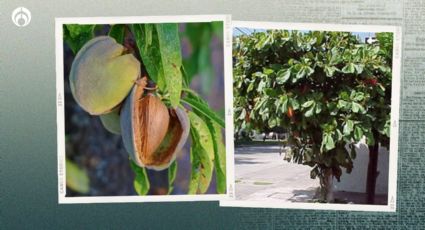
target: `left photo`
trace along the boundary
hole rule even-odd
[[[173,16],[169,17],[56,19],[58,115],[58,151],[59,203],[160,201],[215,200],[227,195],[225,126],[225,66],[224,58],[227,33],[225,27],[226,16],[203,16],[186,18]]]

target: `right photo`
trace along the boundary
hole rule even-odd
[[[273,25],[252,27],[244,25],[233,27],[233,72],[235,167],[235,202],[221,202],[225,206],[280,207],[370,210],[395,210],[397,155],[399,78],[399,61],[393,66],[395,31],[371,27],[334,27],[330,26],[280,29]]]

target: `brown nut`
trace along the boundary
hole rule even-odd
[[[146,84],[146,78],[139,80],[126,100],[121,111],[121,129],[124,145],[132,160],[141,167],[157,170],[162,170],[166,168],[175,160],[177,152],[180,151],[187,139],[189,132],[189,122],[186,112],[181,109],[168,109],[165,105],[158,97],[151,93],[143,95]]]

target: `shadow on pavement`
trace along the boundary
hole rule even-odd
[[[289,201],[294,202],[308,202],[315,198],[317,194],[318,188],[314,187],[309,187],[311,188],[300,190],[298,190],[296,189],[292,191],[293,195],[292,197],[288,199]]]
[[[239,147],[235,148],[236,154],[248,154],[267,153],[274,153],[279,154],[279,151],[280,147],[278,146],[267,146],[266,148],[264,147],[258,146],[260,147],[254,146],[248,146],[246,147]]]
[[[255,160],[256,159],[248,158],[237,158],[239,159],[235,159],[235,164],[239,165],[242,164],[259,164],[263,163],[263,162]]]

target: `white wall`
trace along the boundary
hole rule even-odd
[[[334,178],[334,189],[339,191],[360,192],[364,193],[366,189],[366,185],[367,171],[369,159],[369,152],[368,148],[363,139],[360,143],[356,144],[356,151],[357,155],[355,160],[353,162],[354,167],[350,174],[345,173],[345,169],[343,169],[343,173],[341,177],[341,182],[337,182]],[[379,147],[378,164],[378,175],[375,189],[376,194],[387,194],[388,188],[388,180],[389,154],[387,148]]]

